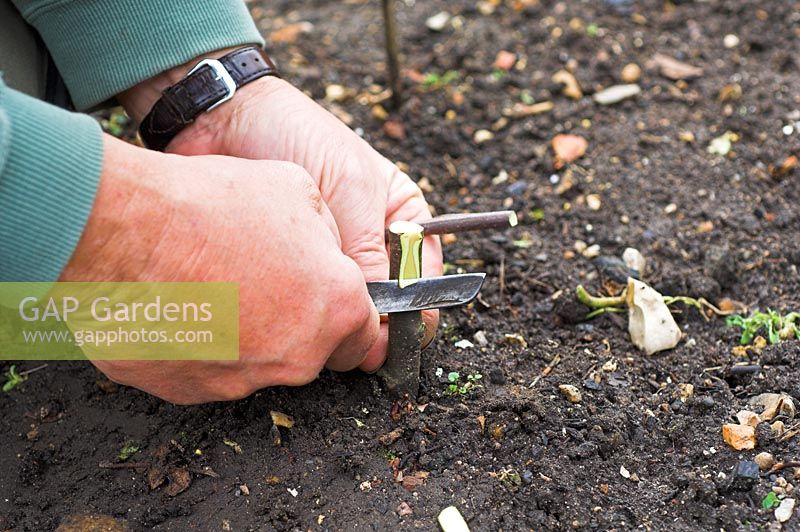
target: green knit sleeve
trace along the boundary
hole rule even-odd
[[[23,16],[41,35],[64,79],[77,109],[87,110],[144,80],[208,52],[229,47],[250,44],[263,44],[263,40],[242,0],[13,0]]]
[[[71,256],[80,238],[92,207],[102,167],[102,133],[97,123],[89,116],[68,112],[25,95],[7,87],[0,77],[0,282],[56,281]]]

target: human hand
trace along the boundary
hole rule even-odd
[[[253,161],[220,156],[186,157],[147,151],[105,136],[103,171],[97,197],[82,238],[62,276],[62,281],[231,281],[240,283],[240,361],[93,361],[114,381],[133,386],[178,404],[237,399],[269,385],[302,385],[316,378],[322,367],[345,371],[360,365],[379,333],[379,319],[358,266],[341,251],[341,241],[333,217],[319,195],[317,185],[303,169],[289,162]]]
[[[332,115],[285,81],[267,76],[241,87],[233,99],[214,110],[203,114],[170,143],[167,151],[187,155],[215,153],[245,158],[291,161],[303,167],[314,179],[334,217],[342,237],[342,250],[359,265],[367,281],[388,279],[388,258],[384,241],[384,228],[396,220],[422,221],[430,217],[428,207],[419,188],[410,178]],[[438,237],[425,238],[423,253],[424,275],[431,276],[442,275],[442,253]],[[386,355],[388,331],[384,324],[380,337],[361,366],[365,371],[374,371],[382,365]],[[127,95],[124,102],[136,119],[150,107],[142,103],[144,95],[154,96],[151,80]],[[426,311],[423,316],[427,326],[426,344],[435,333],[438,311]],[[173,74],[172,82],[180,79]],[[263,191],[269,193],[268,184]]]

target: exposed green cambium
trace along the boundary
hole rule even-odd
[[[423,238],[422,230],[418,232],[411,232],[400,234],[401,251],[400,268],[398,279],[400,288],[404,288],[417,282],[422,276],[421,253],[421,249]]]

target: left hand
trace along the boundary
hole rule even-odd
[[[252,159],[265,159],[289,161],[302,166],[314,179],[337,224],[342,240],[342,251],[359,265],[367,281],[387,279],[389,266],[384,237],[384,228],[396,220],[422,221],[431,216],[420,189],[409,177],[336,118],[287,82],[273,77],[266,77],[247,84],[239,90],[233,99],[210,112],[202,115],[171,142],[166,151],[187,155],[219,154]],[[427,237],[424,243],[423,252],[424,276],[439,276],[443,270],[441,245],[438,237]],[[377,370],[385,361],[388,338],[387,324],[382,324],[380,337],[360,367],[369,372]],[[426,311],[423,315],[430,340],[435,331],[438,321],[438,311]],[[269,183],[265,181],[265,193],[269,193]]]

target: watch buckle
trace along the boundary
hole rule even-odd
[[[209,107],[206,111],[210,111],[233,97],[237,89],[236,83],[230,74],[221,62],[215,59],[204,59],[198,63],[190,70],[186,76],[187,77],[194,73],[203,66],[209,66],[213,71],[215,75],[215,80],[222,80],[227,90],[227,94]]]

